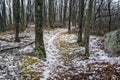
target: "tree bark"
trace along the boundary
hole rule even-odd
[[[78,34],[78,38],[77,42],[80,43],[82,42],[82,29],[83,23],[84,11],[84,0],[80,0],[79,3],[79,25],[78,23],[79,29]]]
[[[86,17],[85,28],[84,38],[85,44],[85,56],[88,57],[89,57],[89,41],[90,27],[91,19],[92,9],[93,1],[95,0],[89,0],[87,13]]]
[[[67,5],[67,0],[64,0],[64,10],[63,14],[64,12],[63,17],[63,22],[65,28],[66,25],[66,17]]]
[[[24,0],[21,0],[21,31],[24,31],[25,29],[26,24],[25,23],[25,15],[24,4]]]
[[[53,9],[54,3],[53,5],[54,1],[55,0],[49,0],[49,24],[50,28],[53,28],[53,24],[54,16],[53,11],[54,13]]]
[[[19,33],[19,28],[20,16],[20,1],[18,0],[13,0],[13,8],[14,20],[14,25],[16,30],[15,37],[15,42],[20,42]]]
[[[111,30],[111,0],[108,0],[108,7],[109,19],[109,24],[108,29],[110,33]]]
[[[43,18],[42,14],[43,10],[43,0],[35,0],[35,52],[36,56],[42,59],[44,59],[46,56],[44,45],[43,36]]]
[[[74,0],[70,0],[69,5],[69,19],[68,32],[70,35],[71,31],[71,21],[72,13],[71,15],[72,11],[72,1]]]

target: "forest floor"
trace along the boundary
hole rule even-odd
[[[6,79],[15,80],[26,80],[24,79],[31,80],[80,80],[110,80],[108,79],[115,80],[120,80],[120,57],[118,56],[111,56],[103,50],[103,43],[100,41],[102,37],[95,36],[91,35],[90,38],[90,56],[87,60],[83,55],[84,55],[84,47],[79,47],[77,43],[77,35],[75,34],[67,34],[67,29],[63,29],[59,28],[53,29],[44,30],[44,40],[46,52],[47,56],[46,61],[43,61],[34,56],[34,50],[35,46],[34,42],[35,36],[34,29],[34,25],[32,25],[32,26],[26,29],[25,32],[20,33],[20,37],[21,41],[20,43],[15,43],[14,40],[14,31],[7,31],[3,33],[0,34],[0,80],[8,80]]]

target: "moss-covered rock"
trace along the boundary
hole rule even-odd
[[[119,54],[120,56],[120,30],[116,30],[116,31],[111,32],[105,35],[105,39],[103,40],[105,40],[104,45],[105,45],[105,49],[106,49],[112,53],[117,54]]]

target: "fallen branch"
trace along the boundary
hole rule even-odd
[[[12,42],[14,42],[14,40],[12,40],[4,39],[0,38],[0,41]],[[27,35],[19,37],[21,39],[27,37],[25,38],[29,38],[29,36],[25,36]]]
[[[0,39],[0,41],[12,42],[14,42],[6,39],[5,39]]]
[[[35,43],[35,41],[34,41],[30,43],[22,46],[18,46],[6,48],[4,49],[0,49],[0,52],[4,52],[10,50],[21,48],[23,48],[27,46],[31,45]]]

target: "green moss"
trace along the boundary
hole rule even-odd
[[[28,77],[32,79],[30,80],[40,80],[40,78],[44,77],[42,76],[41,75],[44,69],[40,68],[44,65],[43,64],[42,62],[38,62],[40,61],[36,58],[34,58],[29,56],[27,57],[23,57],[25,58],[21,60],[22,67],[25,69],[21,74],[22,75],[24,79],[28,78]],[[35,67],[35,70],[33,66],[35,65],[34,64],[38,65],[36,66],[37,68],[37,72]]]
[[[26,58],[21,61],[22,65],[24,68],[29,66],[32,65],[37,62],[37,59],[35,59],[31,57],[28,57]]]
[[[38,78],[39,79],[40,78],[39,74],[41,74],[39,72],[31,71],[27,70],[29,71],[24,71],[22,74],[23,77],[25,78],[29,77],[34,78]]]

